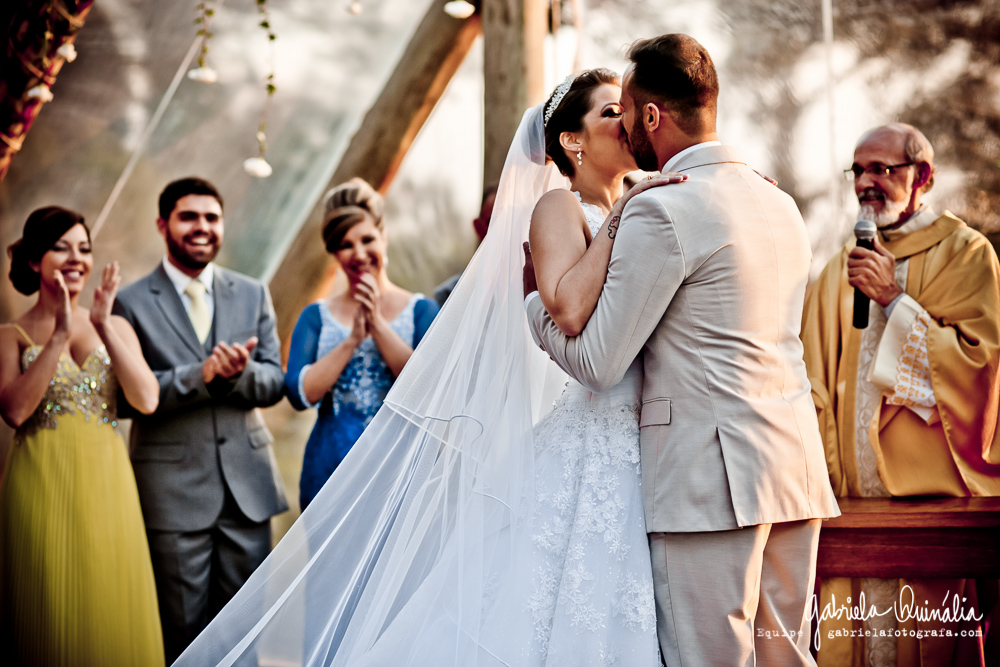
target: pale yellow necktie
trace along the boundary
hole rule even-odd
[[[204,284],[198,280],[192,280],[185,289],[185,294],[189,296],[191,302],[188,311],[189,318],[193,326],[195,332],[200,342],[205,343],[212,325],[207,303],[205,298],[206,288]]]

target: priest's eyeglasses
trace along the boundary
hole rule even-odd
[[[868,174],[871,176],[891,176],[896,170],[916,164],[915,162],[909,162],[892,165],[886,165],[876,162],[863,167],[855,162],[850,168],[843,170],[845,179],[851,181],[858,179],[864,174]]]

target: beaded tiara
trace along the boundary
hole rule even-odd
[[[576,75],[570,74],[556,89],[552,96],[551,101],[544,114],[544,126],[547,126],[548,122],[575,80]]]

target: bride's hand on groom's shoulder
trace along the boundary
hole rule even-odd
[[[633,197],[652,188],[667,185],[681,183],[688,180],[688,175],[675,172],[663,172],[665,173],[651,175],[647,179],[640,181],[630,188],[617,203],[616,207],[619,214],[623,211],[625,204]]]

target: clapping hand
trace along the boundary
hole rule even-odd
[[[90,310],[90,319],[92,323],[99,331],[106,325],[109,320],[120,282],[119,267],[117,262],[113,262],[105,267],[102,274],[101,284],[95,289],[92,306]]]
[[[380,307],[380,300],[381,296],[378,283],[374,276],[368,273],[361,274],[359,282],[355,286],[354,299],[359,302],[361,306],[360,311],[364,313],[366,321],[366,328],[369,332],[373,328],[384,325]]]
[[[217,377],[229,379],[241,373],[249,362],[251,353],[258,343],[258,337],[252,337],[243,344],[235,343],[231,346],[225,342],[221,342],[214,347],[211,356],[203,363],[203,379],[206,385]]]
[[[366,308],[363,306],[358,308],[354,314],[352,328],[349,335],[349,339],[355,347],[361,343],[369,334],[368,318]]]

